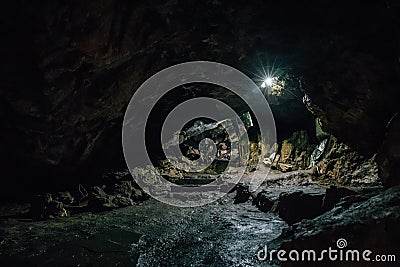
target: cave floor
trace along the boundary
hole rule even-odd
[[[28,205],[14,204],[0,207],[0,266],[176,266],[253,266],[261,264],[257,259],[257,252],[270,241],[278,237],[287,225],[276,213],[265,213],[260,211],[248,201],[241,204],[233,204],[234,194],[230,194],[215,202],[202,207],[190,208],[178,208],[151,199],[132,206],[98,213],[86,212],[63,218],[59,218],[42,221],[33,221],[19,216],[28,209]],[[283,191],[297,190],[324,191],[324,187],[312,183],[308,173],[293,172],[284,174],[272,173],[265,186],[276,196]],[[268,182],[273,183],[276,187],[270,187]]]
[[[118,266],[169,266],[230,266],[234,265],[251,266],[257,263],[256,253],[261,246],[278,236],[286,224],[275,213],[262,213],[249,202],[237,205],[233,203],[232,196],[227,196],[217,202],[199,208],[178,208],[164,204],[152,199],[135,206],[99,213],[84,213],[65,218],[54,219],[45,221],[28,221],[16,218],[3,219],[0,228],[2,237],[0,242],[1,250],[0,262],[2,266],[16,265],[33,266]]]

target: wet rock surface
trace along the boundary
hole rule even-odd
[[[266,211],[277,212],[280,217],[290,225],[292,225],[305,219],[312,219],[330,210],[335,207],[335,205],[345,200],[349,202],[352,200],[357,202],[357,196],[361,199],[366,199],[361,195],[366,194],[363,190],[358,189],[358,192],[348,188],[332,186],[326,189],[322,188],[313,188],[303,191],[290,191],[281,193],[277,199],[273,203],[271,208]],[[263,204],[269,206],[270,200],[264,196],[265,192],[261,194],[261,200],[260,209],[262,212]]]
[[[333,209],[312,220],[305,220],[289,228],[278,238],[270,243],[270,249],[278,247],[288,250],[295,249],[299,250],[306,249],[314,249],[319,253],[330,246],[337,250],[336,241],[341,238],[345,239],[347,243],[345,247],[348,249],[357,249],[361,251],[368,249],[373,252],[371,258],[376,255],[380,254],[387,255],[394,255],[398,259],[400,251],[398,240],[400,236],[399,225],[400,221],[399,217],[400,207],[400,187],[394,187],[383,192],[375,191],[367,197],[359,199],[351,198],[346,198]],[[322,263],[326,266],[397,266],[397,262],[360,262],[356,261],[344,262],[333,262],[326,259]],[[282,262],[280,266],[321,266],[308,262]]]
[[[274,214],[262,213],[249,203],[235,205],[229,196],[220,201],[203,207],[195,208],[176,208],[153,200],[149,200],[137,206],[128,207],[106,212],[94,213],[87,212],[71,216],[66,218],[47,221],[24,221],[17,218],[2,219],[0,225],[2,242],[1,243],[0,261],[1,265],[47,266],[96,265],[113,265],[117,263],[121,266],[186,266],[249,266],[259,264],[256,255],[258,247],[278,236],[286,224]]]

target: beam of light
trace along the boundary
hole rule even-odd
[[[268,76],[265,80],[265,84],[268,86],[272,86],[273,82],[273,78],[269,77]]]
[[[280,66],[278,67],[276,63],[277,58],[275,56],[275,58],[271,65],[268,64],[264,65],[260,58],[258,58],[259,62],[259,66],[254,66],[255,71],[250,71],[255,77],[255,81],[258,82],[260,88],[263,89],[270,88],[274,86],[277,81],[278,77],[283,73],[285,68],[284,68]]]
[[[274,78],[272,77],[266,77],[268,78],[264,78],[266,79],[262,82],[260,87],[262,88],[266,88],[267,86],[270,87],[274,84],[273,83]]]

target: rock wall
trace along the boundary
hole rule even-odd
[[[368,158],[361,155],[358,152],[346,145],[337,141],[335,137],[331,136],[328,141],[325,151],[318,163],[316,164],[318,173],[323,181],[329,184],[340,185],[379,185],[381,182],[378,176],[378,168],[375,157]]]
[[[210,60],[222,62],[243,70],[251,76],[262,70],[261,62],[274,62],[298,81],[316,108],[313,113],[322,119],[323,128],[356,149],[370,155],[376,152],[384,135],[386,123],[398,109],[397,101],[400,72],[399,63],[399,5],[394,1],[365,2],[360,0],[352,1],[315,0],[307,3],[288,1],[217,1],[174,0],[166,2],[103,0],[99,2],[77,1],[44,1],[39,4],[22,0],[5,2],[1,10],[1,25],[4,30],[1,54],[1,71],[5,73],[0,90],[3,128],[0,133],[3,176],[8,184],[2,188],[1,197],[9,197],[22,190],[47,190],[42,187],[61,187],[79,181],[95,180],[105,170],[124,166],[120,143],[120,127],[126,105],[136,88],[152,74],[173,64],[193,60]]]
[[[275,154],[267,153],[267,157],[264,161],[264,163],[285,172],[293,170],[306,169],[310,164],[310,159],[312,151],[314,150],[315,144],[311,143],[307,133],[304,129],[293,133],[290,137],[275,145],[277,148],[277,153]]]
[[[313,162],[313,158],[316,148],[321,145],[310,142],[306,131],[299,131],[293,133],[291,137],[276,145],[278,148],[276,155],[265,159],[264,163],[284,172],[295,170],[302,170],[314,168],[315,170],[316,179],[321,182],[332,185],[356,185],[360,186],[365,185],[380,185],[381,181],[378,176],[378,166],[376,162],[375,156],[369,158],[362,155],[345,144],[340,142],[334,137],[328,135],[327,139],[322,141],[324,144],[323,150],[319,152],[320,156]]]

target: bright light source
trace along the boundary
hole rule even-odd
[[[263,82],[262,81],[261,88],[266,88],[267,86],[269,87],[273,85],[273,78],[271,77],[266,78]]]
[[[266,87],[266,83],[264,81],[261,85],[261,88],[265,88]]]
[[[266,77],[265,84],[268,86],[272,86],[273,82],[273,78],[269,77],[267,79]]]

